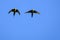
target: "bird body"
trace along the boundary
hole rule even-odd
[[[36,14],[40,14],[40,13],[33,9],[26,12],[27,13],[31,13],[31,17],[33,17],[34,12]]]
[[[9,12],[9,13],[12,12],[13,12],[14,17],[16,12],[20,15],[20,14],[19,10],[14,8],[15,9],[11,9]]]

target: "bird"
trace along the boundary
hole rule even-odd
[[[18,9],[14,8],[12,9],[7,13],[13,12],[14,17],[16,13],[17,12],[20,16],[20,13]]]
[[[34,12],[36,14],[41,14],[39,12],[33,9],[31,10],[30,10],[24,13],[31,13],[31,17],[33,17]]]

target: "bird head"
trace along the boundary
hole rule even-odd
[[[16,11],[16,8],[13,9]]]

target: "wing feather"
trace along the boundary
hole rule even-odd
[[[19,10],[16,10],[16,11],[20,16],[20,14]]]

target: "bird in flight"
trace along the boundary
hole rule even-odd
[[[12,12],[13,12],[14,17],[16,13],[17,12],[20,16],[20,14],[19,10],[14,8],[15,9],[11,9],[9,12],[9,13]]]
[[[39,12],[33,9],[26,12],[27,13],[31,13],[31,17],[33,17],[34,12],[36,14],[41,14]]]

